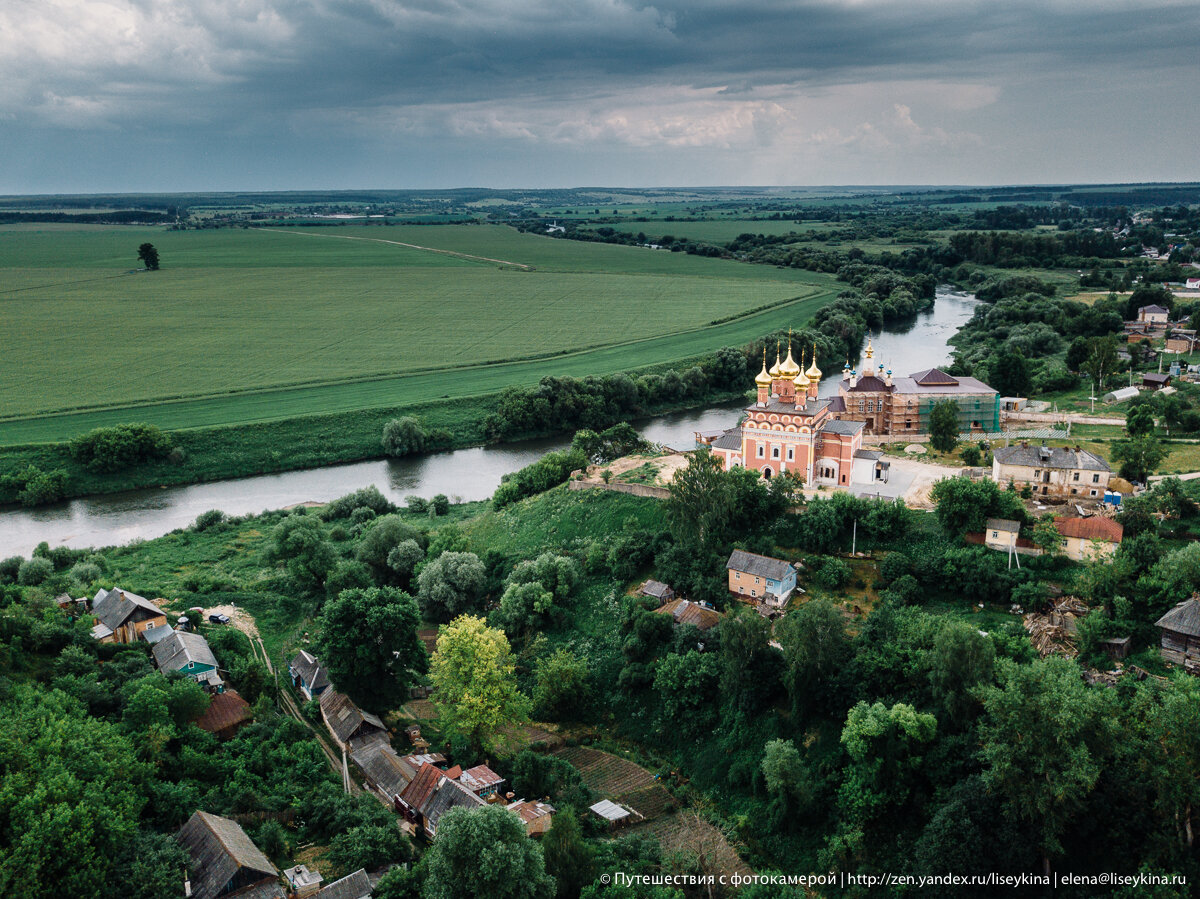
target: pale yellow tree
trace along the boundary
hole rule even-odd
[[[517,687],[514,662],[508,640],[502,631],[487,626],[484,618],[465,615],[440,628],[430,672],[433,689],[432,700],[438,709],[439,721],[444,728],[466,740],[473,748],[482,753],[490,750],[496,733],[506,725],[523,721],[528,718],[529,702]]]

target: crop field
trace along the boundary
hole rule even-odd
[[[641,249],[547,239],[498,226],[384,226],[170,232],[152,228],[20,226],[0,230],[0,367],[0,443],[60,440],[90,427],[135,418],[174,428],[247,422],[489,393],[509,385],[533,383],[544,374],[584,375],[626,370],[702,354],[724,344],[745,342],[771,328],[803,322],[837,290],[828,276]],[[144,240],[156,244],[164,267],[158,272],[136,272],[135,249]]]
[[[796,222],[792,220],[771,220],[734,218],[696,221],[635,221],[589,225],[591,230],[601,227],[610,227],[618,231],[634,233],[645,232],[647,236],[653,238],[668,234],[693,240],[717,243],[728,243],[744,233],[768,235],[785,235],[792,232],[803,233],[828,227],[836,227],[835,223]]]

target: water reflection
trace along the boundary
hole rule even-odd
[[[76,547],[116,545],[138,538],[152,538],[189,524],[202,512],[217,508],[231,515],[262,512],[308,501],[325,502],[372,483],[393,501],[401,505],[409,494],[429,498],[440,493],[457,502],[487,499],[505,475],[570,442],[565,437],[489,447],[479,447],[410,459],[357,463],[176,488],[149,489],[82,499],[47,507],[0,512],[0,557],[29,553],[39,541]],[[877,359],[900,375],[949,362],[950,352],[947,341],[971,314],[976,302],[972,296],[940,290],[934,310],[917,316],[912,323],[874,339]],[[636,423],[644,436],[651,441],[682,449],[692,448],[694,431],[731,427],[744,401],[709,408],[666,415]],[[841,367],[822,380],[820,396],[835,394]]]

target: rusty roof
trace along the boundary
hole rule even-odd
[[[212,695],[208,708],[195,722],[197,727],[207,732],[216,733],[246,721],[252,717],[249,704],[233,689]]]
[[[1105,541],[1111,543],[1121,543],[1123,536],[1123,526],[1112,519],[1100,516],[1085,518],[1054,518],[1054,525],[1062,537],[1069,537]]]
[[[426,762],[421,767],[414,778],[400,794],[401,801],[414,810],[421,811],[430,795],[436,787],[439,780],[444,776],[444,772],[431,763]]]
[[[670,614],[676,623],[693,625],[702,630],[706,630],[716,626],[720,623],[722,615],[714,609],[703,606],[696,602],[684,599],[677,599],[666,603],[654,611],[660,614]]]

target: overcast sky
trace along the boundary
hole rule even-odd
[[[1109,0],[665,0],[654,4],[612,0],[1,0],[0,5],[0,193],[356,188],[1048,183],[1200,180],[1200,3]]]

